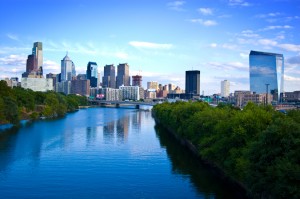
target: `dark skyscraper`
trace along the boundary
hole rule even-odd
[[[142,87],[142,76],[138,75],[134,76],[132,76],[132,86],[137,86]]]
[[[27,61],[26,64],[26,72],[22,74],[22,77],[28,77],[29,75],[33,76],[37,75],[42,76],[43,74],[43,67],[42,69],[43,61],[43,53],[42,42],[35,42],[32,49],[32,54],[28,55]]]
[[[89,62],[87,66],[86,77],[86,78],[90,80],[90,86],[93,87],[98,87],[97,83],[98,79],[97,80],[98,76],[98,67],[96,62]]]
[[[267,91],[270,92],[274,95],[274,100],[278,100],[280,96],[284,91],[284,58],[282,54],[269,53],[265,52],[251,51],[249,56],[250,78],[250,91],[259,94],[266,93]],[[268,89],[267,86],[265,86],[268,85]]]
[[[115,71],[115,67],[112,63],[112,65],[106,65],[104,68],[104,74],[103,78],[102,85],[104,88],[116,88],[116,84]]]
[[[118,88],[123,85],[126,86],[130,86],[130,82],[129,69],[129,65],[126,63],[122,64],[119,64],[118,67],[116,82],[116,88]]]
[[[200,71],[196,70],[192,70],[190,71],[186,71],[186,75],[185,88],[185,93],[188,94],[200,95]]]

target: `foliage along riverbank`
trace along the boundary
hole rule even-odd
[[[61,93],[57,93],[52,91],[46,92],[35,92],[29,89],[24,89],[20,87],[16,87],[12,88],[8,87],[6,82],[2,80],[0,83],[0,124],[18,124],[20,120],[27,119],[32,120],[37,119],[41,117],[52,118],[64,116],[68,112],[75,111],[81,106],[87,106],[87,101],[86,97],[82,96],[72,95],[65,95]]]
[[[154,118],[181,138],[188,140],[196,147],[198,155],[204,160],[212,163],[224,171],[225,175],[241,183],[248,191],[252,198],[300,198],[300,111],[289,111],[286,115],[274,110],[271,106],[260,106],[250,103],[242,110],[237,109],[231,106],[221,105],[215,108],[211,107],[206,103],[200,102],[178,102],[174,103],[166,103],[155,105],[152,110]]]

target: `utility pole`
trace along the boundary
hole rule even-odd
[[[268,88],[269,84],[265,84],[266,86],[266,106],[268,103]]]

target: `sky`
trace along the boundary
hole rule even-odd
[[[285,91],[291,91],[300,90],[300,0],[182,0],[177,1],[159,0],[0,0],[0,78],[20,76],[26,69],[26,60],[28,55],[32,53],[33,42],[39,41],[43,43],[44,73],[60,73],[60,63],[67,51],[76,67],[77,74],[85,72],[88,61],[97,62],[99,71],[103,76],[103,67],[108,64],[128,63],[130,67],[130,75],[143,75],[143,86],[146,87],[147,81],[157,81],[162,84],[173,83],[185,90],[185,70],[200,70],[200,91],[206,95],[220,92],[221,80],[230,80],[230,92],[237,90],[249,90],[249,54],[251,50],[283,54],[285,65]]]

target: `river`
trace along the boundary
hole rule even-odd
[[[150,112],[119,108],[91,108],[80,110],[74,113],[70,113],[66,117],[54,120],[43,120],[30,123],[18,129],[12,129],[0,133],[0,198],[110,198],[237,198],[236,193],[212,171],[200,162],[163,129],[155,124]]]

